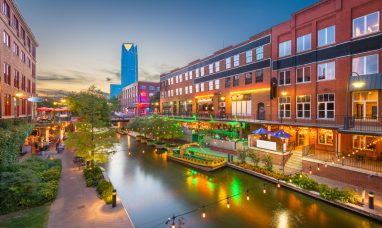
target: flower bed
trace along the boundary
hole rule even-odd
[[[93,168],[88,167],[84,169],[84,174],[86,182],[86,186],[89,187],[96,187],[96,189],[100,198],[104,200],[106,204],[111,204],[112,200],[112,193],[113,187],[111,183],[106,180],[105,179],[103,175],[102,171],[100,167],[97,166]]]

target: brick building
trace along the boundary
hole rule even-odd
[[[3,38],[0,47],[0,68],[2,73],[0,76],[0,119],[15,118],[23,118],[30,117],[32,113],[32,103],[26,100],[36,94],[36,49],[38,45],[33,34],[13,0],[1,0],[0,25],[0,31]]]
[[[160,76],[161,88],[161,110],[165,115],[184,116],[192,115],[207,120],[213,118],[221,122],[234,120],[246,123],[248,133],[260,127],[264,127],[271,131],[282,129],[293,136],[287,140],[287,149],[282,149],[283,142],[278,139],[259,140],[258,136],[249,135],[249,146],[265,154],[271,155],[277,164],[284,163],[297,170],[318,172],[320,164],[334,170],[339,167],[350,174],[354,172],[382,177],[382,109],[380,105],[382,100],[381,51],[382,46],[381,19],[382,0],[323,0],[311,6],[294,13],[289,20],[252,37],[243,43],[217,51],[212,55]],[[336,179],[344,179],[342,174]],[[332,172],[326,172],[327,177]]]
[[[118,96],[119,101],[121,105],[121,111],[128,113],[133,113],[136,115],[146,115],[155,112],[159,112],[159,103],[154,99],[158,94],[160,90],[159,83],[157,82],[151,82],[139,81],[122,88],[122,92]]]

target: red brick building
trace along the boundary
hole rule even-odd
[[[382,176],[382,98],[381,51],[382,45],[381,20],[382,0],[323,0],[293,14],[291,19],[252,37],[243,43],[217,51],[212,55],[160,76],[161,86],[161,109],[165,115],[186,116],[193,115],[202,119],[214,118],[220,121],[238,120],[246,123],[248,133],[261,126],[271,131],[282,129],[291,134],[286,151],[282,151],[282,142],[276,138],[262,143],[257,136],[249,135],[249,146],[271,155],[279,165],[285,156],[287,165],[299,170],[316,172],[321,164],[333,168],[340,167],[350,172],[359,172],[366,175]]]
[[[36,94],[36,49],[38,45],[33,34],[13,0],[1,0],[0,3],[1,10],[0,15],[0,32],[2,36],[2,41],[0,47],[0,68],[1,72],[0,79],[0,119],[15,118],[23,118],[30,117],[32,113],[32,103],[26,100]]]
[[[154,98],[159,95],[158,94],[160,90],[159,83],[157,82],[152,82],[138,81],[128,86],[124,87],[118,97],[121,107],[122,111],[126,113],[134,113],[134,115],[146,115],[155,112],[159,112],[159,100]]]

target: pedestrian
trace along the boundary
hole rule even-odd
[[[56,152],[59,153],[59,149],[60,141],[59,139],[56,143]]]

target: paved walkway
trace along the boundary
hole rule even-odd
[[[106,205],[103,200],[98,198],[95,188],[89,188],[85,186],[85,180],[81,170],[79,170],[73,166],[73,153],[66,151],[64,153],[56,156],[62,159],[62,172],[59,187],[58,196],[51,206],[49,215],[48,228],[61,228],[68,227],[72,228],[105,227],[134,227],[127,213],[118,199],[117,208],[112,208],[111,205]]]

